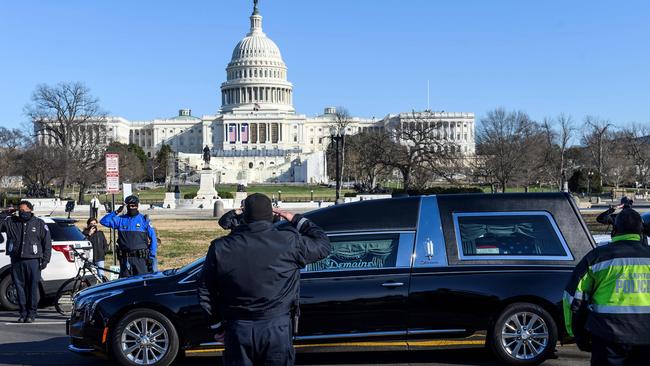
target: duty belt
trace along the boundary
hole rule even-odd
[[[120,249],[118,249],[119,255],[120,257],[125,258],[133,257],[140,258],[148,258],[149,256],[149,250],[147,249],[143,249],[128,251]]]

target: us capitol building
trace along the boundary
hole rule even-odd
[[[106,127],[107,143],[113,141],[138,144],[152,158],[163,144],[168,144],[178,154],[179,166],[199,171],[203,166],[203,150],[207,145],[211,152],[210,166],[216,175],[216,183],[286,182],[319,183],[328,182],[325,151],[330,141],[330,128],[334,122],[335,108],[325,108],[322,115],[310,117],[296,113],[293,104],[293,84],[287,79],[288,70],[277,45],[263,32],[262,17],[256,4],[250,19],[250,32],[236,44],[226,71],[226,81],[221,84],[221,108],[217,115],[193,116],[190,109],[181,109],[176,117],[144,121],[131,121],[117,117],[110,117]],[[451,139],[464,155],[474,155],[474,113],[427,112],[419,113],[431,119],[443,122],[444,136]],[[386,129],[414,118],[418,113],[409,112],[389,115],[382,119],[352,118],[346,132],[351,135],[370,129]]]

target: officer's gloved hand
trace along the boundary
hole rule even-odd
[[[39,264],[40,270],[45,270],[48,264],[49,263],[44,262],[40,262],[40,266]]]
[[[123,211],[124,207],[124,205],[120,205],[122,206],[119,206],[117,210],[115,211],[118,215],[119,214]]]

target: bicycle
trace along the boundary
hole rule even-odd
[[[119,272],[100,267],[86,258],[84,254],[79,252],[75,249],[71,248],[74,256],[80,258],[82,263],[77,272],[76,276],[65,281],[59,288],[56,295],[55,307],[56,311],[62,315],[70,316],[72,311],[73,301],[74,296],[80,291],[93,285],[110,281],[104,275],[100,276],[97,270],[118,274]]]

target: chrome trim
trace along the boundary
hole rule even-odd
[[[67,348],[70,351],[76,353],[90,353],[95,351],[94,349],[90,348],[82,348],[74,347],[76,346],[70,344]]]
[[[459,333],[466,332],[466,329],[437,329],[415,330],[410,330],[410,328],[407,332],[408,335],[430,334],[451,333]]]
[[[202,343],[198,345],[201,346],[206,347],[211,346],[222,346],[226,345],[222,342],[208,342],[206,343]]]
[[[197,281],[195,280],[189,280],[187,279],[193,276],[202,270],[202,264],[200,267],[195,269],[191,271],[188,275],[178,282],[178,284],[184,284],[193,283]]]
[[[357,333],[333,334],[322,335],[304,336],[296,336],[295,339],[298,340],[310,340],[333,339],[343,339],[352,338],[371,337],[394,336],[402,336],[408,333],[405,331],[388,331],[384,332],[379,332]]]
[[[436,196],[427,196],[421,198],[420,212],[416,237],[415,251],[412,260],[412,265],[415,268],[432,267],[446,267],[448,264],[445,241],[442,229],[438,204]]]
[[[412,276],[427,275],[434,275],[457,274],[492,273],[509,273],[526,272],[545,273],[549,272],[568,273],[572,273],[574,269],[567,269],[565,270],[549,270],[545,271],[533,270],[528,270],[524,269],[520,270],[479,270],[457,271],[446,271],[438,272],[416,273],[412,273]]]
[[[172,295],[186,293],[191,293],[191,292],[195,293],[196,291],[195,289],[191,289],[189,290],[183,290],[166,292],[162,293],[157,293],[153,295],[155,296],[159,296]],[[191,283],[192,282],[187,282],[187,283]],[[193,282],[195,281],[191,281]]]
[[[328,280],[337,279],[348,279],[356,275],[345,274],[347,275],[326,277],[306,278],[301,278],[301,281]],[[407,273],[402,274],[388,273],[382,273],[380,274],[371,275],[374,277],[384,277],[395,278],[396,275],[404,276],[409,274]],[[332,271],[304,272],[307,273],[334,273],[338,272],[339,273],[344,272],[340,270],[334,270]],[[357,271],[366,271],[369,269],[358,269]],[[368,275],[366,274],[358,274],[361,275]],[[402,269],[405,270],[407,269]]]
[[[413,256],[412,256],[414,248],[416,235],[414,232],[400,232],[399,237],[398,250],[396,262],[396,268],[411,268]]]
[[[466,332],[466,329],[429,329],[425,330],[419,330],[397,331],[376,332],[358,333],[332,334],[308,336],[296,336],[295,340],[311,340],[334,339],[359,338],[365,338],[389,336],[401,336],[423,334],[432,334],[453,333]]]
[[[504,212],[490,211],[488,212],[472,212],[452,213],[453,218],[455,237],[459,260],[545,260],[568,261],[573,261],[574,258],[563,236],[556,223],[554,218],[549,212],[543,211],[516,211]],[[471,255],[464,255],[463,253],[458,220],[459,217],[480,217],[483,216],[488,217],[493,216],[545,216],[549,221],[566,254],[563,256],[554,256],[546,255],[542,256],[520,255],[491,255],[487,256]]]
[[[416,233],[416,230],[391,230],[389,229],[385,231],[346,231],[330,232],[326,232],[327,236],[337,236],[358,235],[362,235],[385,234],[412,234]]]
[[[404,283],[402,282],[388,282],[384,283],[380,286],[387,288],[395,288],[404,286]]]

